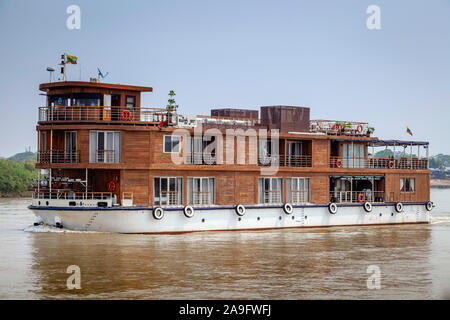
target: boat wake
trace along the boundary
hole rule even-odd
[[[37,233],[98,233],[100,232],[92,231],[78,231],[70,230],[62,228],[58,228],[53,226],[42,224],[36,226],[34,225],[29,226],[23,229],[24,232]]]
[[[430,224],[450,224],[450,216],[435,216],[433,217],[432,218]]]

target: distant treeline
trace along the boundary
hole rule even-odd
[[[37,171],[35,168],[35,158],[31,157],[26,158],[21,156],[16,155],[9,159],[16,157],[24,161],[18,162],[13,160],[5,159],[0,159],[0,195],[4,196],[13,195],[21,195],[25,193],[30,190],[32,179],[37,177]]]

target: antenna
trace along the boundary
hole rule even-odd
[[[55,70],[55,69],[51,67],[47,67],[47,69],[45,69],[49,72],[50,78],[50,84],[53,80],[53,73]]]
[[[101,71],[99,67],[97,67],[98,73],[98,82],[100,82],[100,76],[102,79],[106,78],[109,73],[110,72],[106,72],[106,73],[104,76],[103,73]]]

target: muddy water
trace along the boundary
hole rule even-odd
[[[330,228],[302,230],[298,229],[246,232],[208,232],[177,235],[129,235],[82,232],[70,232],[43,226],[33,227],[34,217],[27,207],[29,199],[0,199],[0,299],[60,299],[64,298],[133,299],[365,299],[435,299],[450,298],[450,190],[432,189],[432,199],[438,206],[432,211],[433,223],[429,225]],[[81,271],[81,290],[68,290],[65,283],[70,275],[66,273],[68,265],[78,265]],[[368,266],[376,266],[380,271],[380,289],[367,289]]]

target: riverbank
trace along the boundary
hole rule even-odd
[[[6,198],[10,199],[17,198],[31,198],[32,196],[32,192],[30,191],[28,192],[21,193],[17,192],[12,192],[4,194],[0,194],[0,198]]]
[[[438,179],[431,179],[430,182],[430,187],[433,188],[450,188],[450,180]]]

